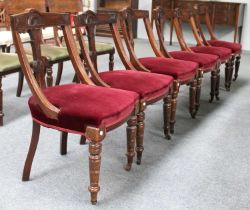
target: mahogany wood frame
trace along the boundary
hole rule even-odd
[[[165,57],[164,55],[158,47],[158,45],[155,39],[154,35],[149,18],[149,12],[144,10],[137,10],[129,8],[126,8],[120,11],[120,23],[127,49],[129,53],[131,62],[135,67],[137,69],[141,71],[150,72],[146,67],[142,65],[138,59],[134,50],[134,40],[132,34],[132,28],[131,24],[133,19],[142,19],[144,23],[147,33],[148,38],[151,46],[157,58],[158,57]],[[173,90],[172,108],[172,112],[170,126],[170,133],[174,133],[175,116],[177,104],[177,99],[180,85],[186,84],[190,85],[189,111],[192,118],[195,118],[198,110],[196,104],[199,104],[199,99],[197,100],[197,80],[195,77],[193,80],[185,81],[181,82],[175,79]],[[198,69],[197,72],[198,75]]]
[[[193,12],[198,29],[203,42],[205,45],[210,46],[204,34],[201,23],[201,18],[204,17],[205,19],[205,23],[208,31],[210,35],[210,39],[213,40],[218,40],[215,33],[213,29],[212,23],[211,23],[209,14],[208,9],[205,5],[200,5],[196,4],[193,8]],[[238,77],[238,75],[240,64],[241,56],[241,52],[237,54],[233,53],[232,56],[234,59],[232,60],[235,60],[235,69],[233,81],[236,81]],[[225,88],[230,90],[231,83],[233,71],[231,71],[229,75],[226,75],[226,76],[228,80],[225,85],[227,87]]]
[[[153,10],[152,18],[153,18],[156,28],[160,46],[160,48],[165,57],[171,58],[172,57],[165,46],[164,41],[164,25],[165,21],[169,20],[173,20],[174,26],[176,32],[177,38],[182,50],[190,53],[194,53],[188,46],[186,43],[182,30],[182,28],[179,21],[174,20],[175,17],[174,10],[164,9],[160,7],[157,7],[157,8]],[[208,69],[199,68],[199,75],[197,79],[197,98],[201,97],[200,96],[201,88],[201,78],[203,77],[203,73],[206,73],[211,72],[211,77],[210,102],[212,102],[215,96],[218,101],[219,99],[219,95],[220,73],[220,61],[218,61],[215,65]],[[196,104],[198,110],[200,104]]]
[[[93,33],[97,26],[104,25],[109,25],[118,53],[126,69],[131,71],[136,69],[129,60],[124,49],[117,25],[117,14],[95,13],[91,11],[88,11],[84,13],[75,17],[74,20],[76,29],[76,33],[81,49],[81,51],[89,71],[91,75],[91,77],[95,84],[102,86],[108,86],[99,76],[97,71],[89,56],[83,36],[81,32],[81,28],[85,26],[89,34],[93,34]],[[139,111],[137,115],[137,139],[136,144],[137,160],[137,164],[141,164],[142,154],[144,149],[143,142],[144,132],[145,122],[144,124],[145,115],[144,111],[146,108],[146,106],[151,104],[162,99],[164,99],[163,111],[164,115],[164,133],[167,139],[171,139],[170,132],[170,126],[171,106],[171,102],[172,98],[170,89],[169,93],[165,93],[159,97],[155,98],[151,100],[140,100],[139,104]],[[88,41],[94,42],[94,36],[89,36],[93,39]],[[83,138],[82,139],[81,143],[84,143]]]
[[[82,13],[83,11],[83,5],[82,0],[73,0],[75,1],[69,0],[47,0],[48,7],[50,12],[57,12],[61,13],[62,12],[66,12],[72,14]],[[97,58],[98,56],[108,54],[109,56],[109,70],[112,71],[114,67],[114,58],[115,50],[114,46],[113,48],[109,50],[97,51],[95,42],[92,42],[92,39],[90,39],[90,36],[94,36],[95,32],[91,33],[93,34],[87,34],[87,35],[89,42],[89,52],[93,63],[94,63],[96,70],[97,68]],[[57,75],[56,84],[58,85],[60,82],[62,73],[62,69],[59,70]]]
[[[44,76],[45,72],[45,66],[44,59],[41,54],[41,29],[45,27],[61,27],[65,38],[70,57],[74,68],[81,83],[91,85],[95,85],[89,78],[79,56],[70,25],[70,19],[67,14],[41,13],[33,9],[25,10],[25,13],[11,16],[11,23],[13,38],[21,65],[26,79],[34,97],[36,99],[39,106],[47,117],[51,119],[57,119],[60,110],[52,104],[50,102],[43,93],[42,89],[46,87]],[[127,144],[128,153],[127,151],[128,162],[126,168],[128,170],[130,169],[133,161],[136,136],[136,118],[138,107],[137,103],[133,112],[124,119],[117,123],[108,127],[101,126],[99,127],[94,127],[90,125],[86,125],[86,129],[82,134],[86,136],[86,138],[90,140],[89,149],[89,164],[90,184],[89,189],[91,196],[92,205],[97,203],[97,195],[100,189],[99,185],[99,181],[101,158],[102,140],[104,139],[107,132],[117,127],[128,120],[127,135],[128,146]],[[31,141],[28,154],[25,163],[22,180],[25,181],[29,180],[31,168],[39,139],[40,127],[42,125],[33,118],[33,129]],[[22,32],[29,32],[30,36],[34,61],[33,64],[33,70],[30,68],[20,36]],[[71,132],[64,129],[64,137],[66,136],[65,132]],[[61,143],[65,143],[63,138]]]

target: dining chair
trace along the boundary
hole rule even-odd
[[[137,160],[137,164],[141,164],[142,154],[144,148],[143,143],[145,123],[144,124],[145,114],[145,110],[147,106],[163,99],[164,103],[163,105],[164,133],[166,138],[170,140],[170,122],[172,93],[171,90],[174,78],[170,76],[136,71],[135,68],[129,60],[125,51],[117,26],[117,14],[109,14],[105,13],[101,14],[95,13],[91,11],[88,11],[75,17],[74,19],[77,38],[81,48],[81,53],[88,68],[92,79],[95,84],[100,86],[104,86],[108,85],[115,88],[132,91],[138,93],[139,97],[139,111],[137,115],[137,139],[136,144]],[[92,37],[88,40],[95,44],[95,36],[93,34],[97,26],[101,25],[109,25],[116,48],[123,63],[127,70],[103,71],[98,73],[93,62],[90,57],[85,42],[84,37],[81,32],[81,28],[85,27],[88,33],[93,35]]]
[[[233,62],[235,59],[235,63],[234,80],[235,82],[238,77],[238,75],[240,64],[242,49],[242,45],[238,43],[235,43],[222,40],[219,40],[216,35],[214,31],[210,20],[210,16],[208,10],[208,9],[205,5],[201,5],[195,4],[193,8],[193,12],[195,17],[196,24],[203,42],[206,46],[211,46],[228,48],[228,49],[232,50],[232,56]],[[210,37],[210,40],[207,40],[204,33],[201,23],[201,18],[205,19],[205,24],[209,33]],[[231,74],[227,76],[231,82],[233,73],[231,70]],[[228,83],[228,88],[230,88],[230,83]]]
[[[59,45],[59,43],[55,39],[57,46],[49,44],[46,44],[45,41],[43,34],[42,33],[40,39],[41,39],[43,43],[41,46],[42,54],[45,60],[46,64],[46,74],[47,78],[46,78],[48,86],[52,86],[53,84],[53,74],[52,67],[54,64],[58,64],[58,70],[59,72],[62,67],[63,69],[63,63],[64,61],[68,61],[70,59],[67,50],[67,48]],[[33,8],[38,10],[42,12],[46,12],[46,4],[45,0],[34,1],[30,0],[25,0],[21,1],[17,0],[4,0],[5,2],[7,12],[8,16],[12,14],[17,14],[22,12],[27,8]],[[21,95],[23,84],[23,80],[24,76],[22,72],[20,72],[19,75],[19,80],[20,86],[19,84],[20,89],[17,92],[17,96],[20,97]],[[26,46],[25,51],[26,53],[31,55],[32,54],[32,50]],[[47,28],[53,35],[54,38],[54,33],[53,28]],[[30,39],[27,41],[30,42]]]
[[[172,21],[174,18],[174,10],[168,9],[163,9],[162,7],[158,7],[153,10],[153,17],[154,23],[156,27],[160,48],[165,57],[169,58],[173,58],[182,60],[191,61],[195,62],[199,64],[199,76],[197,79],[197,96],[199,99],[200,95],[201,83],[201,79],[204,73],[208,73],[211,72],[211,79],[210,98],[209,102],[213,102],[214,96],[219,101],[219,91],[220,73],[219,75],[220,69],[220,61],[218,56],[216,55],[199,53],[195,53],[190,49],[186,43],[182,30],[178,23],[174,24],[178,41],[182,51],[175,51],[169,52],[165,46],[164,37],[164,26],[167,21]],[[197,104],[197,108],[200,106]]]
[[[120,23],[122,31],[123,36],[129,53],[131,62],[138,70],[147,72],[156,73],[163,75],[171,75],[174,79],[173,91],[172,108],[172,112],[170,124],[170,132],[174,133],[175,116],[177,103],[177,98],[180,86],[185,84],[190,85],[189,110],[191,117],[195,118],[198,110],[196,104],[200,103],[198,98],[196,101],[197,80],[196,79],[198,71],[198,64],[194,62],[185,61],[174,59],[166,58],[160,50],[157,45],[152,29],[149,19],[149,12],[144,10],[137,10],[129,8],[126,8],[120,11]],[[134,42],[131,30],[132,26],[133,19],[142,19],[144,22],[150,44],[156,56],[151,56],[147,57],[137,58],[134,48]]]
[[[227,91],[230,91],[231,82],[230,75],[232,74],[233,68],[233,63],[234,59],[232,55],[232,50],[224,47],[217,47],[209,45],[206,46],[203,42],[200,36],[200,32],[196,23],[194,15],[193,10],[187,9],[182,9],[177,8],[174,12],[175,16],[174,21],[174,25],[176,25],[177,31],[179,30],[180,32],[182,25],[181,23],[183,19],[189,20],[189,24],[192,30],[194,37],[196,41],[196,46],[190,48],[193,52],[198,53],[210,54],[219,56],[220,62],[221,64],[225,64],[225,87]],[[218,80],[219,82],[219,77]]]
[[[3,107],[3,95],[2,80],[4,77],[10,74],[17,73],[21,71],[21,68],[19,60],[17,54],[13,53],[6,53],[0,52],[0,126],[3,126],[3,120],[4,116]],[[29,64],[30,63],[32,62],[32,58],[31,56],[27,56]]]
[[[106,43],[97,41],[93,42],[92,41],[91,36],[94,36],[95,32],[92,33],[94,34],[87,34],[88,40],[87,44],[90,55],[96,69],[97,69],[97,57],[99,56],[108,54],[109,56],[109,70],[112,71],[114,67],[114,59],[115,49],[111,43]],[[60,12],[58,13],[65,12],[69,13],[73,16],[72,17],[78,13],[82,13],[83,11],[83,5],[82,0],[73,0],[75,1],[69,0],[59,0],[61,1],[55,0],[47,0],[48,7],[50,12]],[[58,72],[56,82],[57,86],[59,84],[61,79],[62,74],[62,70],[61,68]],[[74,29],[74,22],[72,25],[73,31]],[[65,45],[63,42],[61,44]]]
[[[174,10],[168,9],[164,9],[158,6],[153,12],[153,18],[155,25],[159,41],[160,48],[163,54],[168,58],[172,58],[189,61],[193,61],[199,63],[199,76],[197,79],[198,86],[197,87],[197,97],[200,97],[201,79],[204,73],[208,73],[211,72],[211,79],[210,98],[209,102],[212,102],[215,97],[219,101],[219,95],[220,73],[220,61],[219,56],[210,54],[198,53],[193,52],[188,46],[186,42],[183,34],[182,29],[178,22],[175,22],[174,26],[179,44],[181,48],[181,51],[175,51],[169,52],[166,47],[164,41],[164,26],[167,20],[173,21],[175,14]]]
[[[100,189],[99,182],[101,158],[102,142],[105,137],[107,132],[120,126],[123,122],[128,121],[127,132],[127,156],[128,162],[126,166],[126,170],[130,170],[133,160],[136,137],[136,130],[138,103],[138,93],[105,87],[95,86],[86,73],[84,67],[81,62],[74,40],[70,25],[70,19],[68,14],[43,13],[33,9],[28,9],[23,13],[11,16],[11,26],[15,45],[24,75],[31,90],[33,95],[28,102],[32,117],[33,124],[33,128],[30,146],[23,171],[22,181],[28,181],[30,176],[31,167],[39,139],[40,126],[64,132],[64,134],[73,133],[84,135],[90,141],[89,146],[89,168],[90,184],[89,188],[92,204],[97,204],[97,195]],[[61,27],[65,38],[69,55],[72,61],[73,66],[82,84],[69,84],[50,87],[46,87],[45,76],[46,63],[41,51],[42,40],[40,39],[41,35],[41,30],[46,27]],[[33,70],[30,68],[20,36],[23,32],[28,32],[30,36],[33,56]],[[65,154],[65,139],[61,138],[61,155]]]

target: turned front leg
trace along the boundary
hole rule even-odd
[[[240,65],[241,55],[237,55],[239,56],[236,56],[235,69],[234,77],[233,81],[236,81],[237,77],[238,79],[238,74]]]
[[[196,94],[197,82],[195,78],[191,83],[190,85],[189,98],[189,111],[192,118],[195,118],[196,114]]]
[[[46,68],[47,78],[46,77],[47,81],[47,85],[48,87],[52,87],[53,83],[53,77],[52,75],[53,73],[51,64],[50,66]]]
[[[174,131],[175,120],[176,112],[177,104],[177,100],[179,89],[179,83],[176,79],[173,84],[173,91],[172,95],[171,110],[172,110],[171,113],[170,127],[170,131],[173,135]]]
[[[134,116],[130,118],[127,123],[127,154],[126,152],[127,160],[127,165],[125,166],[125,170],[129,171],[131,169],[133,161],[133,159],[135,155],[135,145],[137,133],[137,126],[136,128],[137,122],[137,118],[138,117]]]
[[[211,74],[211,87],[210,98],[209,102],[212,103],[214,99],[214,97],[216,93],[216,89],[217,77],[217,73],[216,71],[212,71]]]
[[[197,81],[196,96],[196,101],[195,103],[196,115],[198,111],[200,106],[200,102],[201,88],[202,81],[203,75],[203,71],[201,70],[198,71]]]
[[[220,100],[219,95],[220,81],[220,66],[218,66],[217,70],[217,74],[216,87],[215,92],[216,100]]]
[[[171,106],[172,94],[170,93],[169,92],[168,96],[163,99],[163,104],[164,120],[164,132],[166,139],[170,140],[171,139],[170,132],[170,128],[171,112]]]
[[[100,190],[99,181],[100,172],[101,158],[102,145],[101,141],[104,139],[105,135],[105,129],[101,128],[87,127],[86,132],[86,138],[90,140],[89,147],[89,168],[90,182],[89,191],[91,195],[91,202],[93,205],[97,203],[97,195]]]

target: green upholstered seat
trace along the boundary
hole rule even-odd
[[[96,51],[99,53],[111,50],[114,48],[112,44],[110,43],[96,42]],[[80,47],[78,41],[77,43],[77,47],[79,50],[80,52]],[[87,49],[89,49],[88,43],[86,40]],[[66,46],[65,42],[63,42],[63,46]]]
[[[13,53],[0,53],[0,73],[1,73],[11,70],[20,68],[20,64],[17,54]],[[27,55],[28,61],[31,62],[33,61],[32,56]]]
[[[69,55],[66,47],[60,47],[52,45],[41,45],[41,48],[42,56],[47,57],[48,60],[51,61],[55,61],[67,58]],[[31,49],[25,49],[26,53],[28,54],[32,54],[32,53]]]

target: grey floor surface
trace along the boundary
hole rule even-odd
[[[250,54],[244,53],[242,59],[238,80],[232,84],[232,92],[226,92],[223,87],[224,81],[224,66],[222,69],[221,100],[211,104],[207,103],[209,98],[210,75],[205,75],[202,88],[201,107],[196,119],[191,119],[188,113],[188,90],[186,86],[181,87],[178,104],[177,115],[176,132],[171,141],[166,141],[163,136],[162,127],[162,102],[157,103],[148,107],[146,111],[145,147],[141,166],[134,165],[130,172],[123,171],[123,166],[125,162],[126,140],[125,125],[108,134],[103,145],[99,200],[97,206],[92,206],[89,201],[89,194],[87,188],[89,183],[88,168],[88,146],[79,146],[79,135],[69,135],[68,156],[59,156],[59,131],[43,128],[41,132],[41,137],[33,165],[30,182],[23,183],[21,179],[22,169],[29,145],[31,132],[31,119],[27,104],[30,92],[25,83],[22,98],[15,98],[17,75],[9,76],[3,79],[5,123],[4,127],[0,127],[0,210],[44,210],[63,209],[67,210],[90,209],[197,209],[207,210],[238,209],[250,209],[250,71]],[[146,41],[137,40],[137,51],[141,56],[152,55]],[[73,74],[71,64],[67,62],[62,83],[70,83]],[[107,56],[99,58],[99,69],[108,69]],[[116,56],[115,65],[117,69],[123,69],[120,61]],[[170,50],[178,49],[177,45],[170,48]]]

